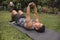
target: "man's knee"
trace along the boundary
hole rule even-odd
[[[12,15],[16,15],[17,13],[17,11],[16,10],[12,10]]]

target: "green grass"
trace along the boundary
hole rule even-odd
[[[60,32],[60,16],[52,14],[39,14],[40,16],[39,17],[41,18],[39,18],[42,23],[49,29],[54,30],[58,32]]]
[[[60,32],[60,16],[56,14],[50,14],[40,13],[39,15],[39,19],[41,23],[43,23],[46,27],[47,28],[53,30],[57,32]],[[34,18],[32,14],[31,13],[31,18]]]
[[[12,18],[9,16],[11,16],[9,12],[7,12],[1,11],[0,14],[0,40],[31,40],[31,38],[30,38],[23,33],[19,31],[15,28],[7,23],[9,22],[8,21]],[[60,32],[60,16],[52,14],[39,14],[40,23],[41,21],[46,27],[47,28],[53,30],[57,32]],[[33,17],[33,15],[30,16]]]
[[[0,12],[0,40],[31,40],[31,38],[30,38],[21,32],[17,30],[17,29],[8,24],[8,22],[10,19],[10,13],[8,12]]]

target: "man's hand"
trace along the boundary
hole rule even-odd
[[[31,2],[31,4],[30,2],[28,6],[33,7],[35,7],[37,5],[33,2]]]
[[[27,5],[29,6],[33,5],[32,4],[32,2]]]

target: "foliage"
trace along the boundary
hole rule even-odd
[[[20,7],[24,9],[26,7],[28,7],[26,6],[30,3],[29,2],[33,1],[34,2],[38,5],[42,7],[43,6],[48,6],[50,8],[51,6],[54,14],[54,8],[57,8],[60,12],[60,0],[0,0],[0,5],[3,5],[1,4],[8,6],[9,2],[12,1],[13,1],[16,7],[19,8]]]
[[[57,7],[57,9],[58,7],[60,11],[60,0],[57,0],[57,5],[56,3]]]

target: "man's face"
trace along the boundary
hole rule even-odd
[[[33,25],[37,31],[38,30],[40,29],[40,26],[41,28],[43,24],[41,23],[34,23],[34,25]]]

